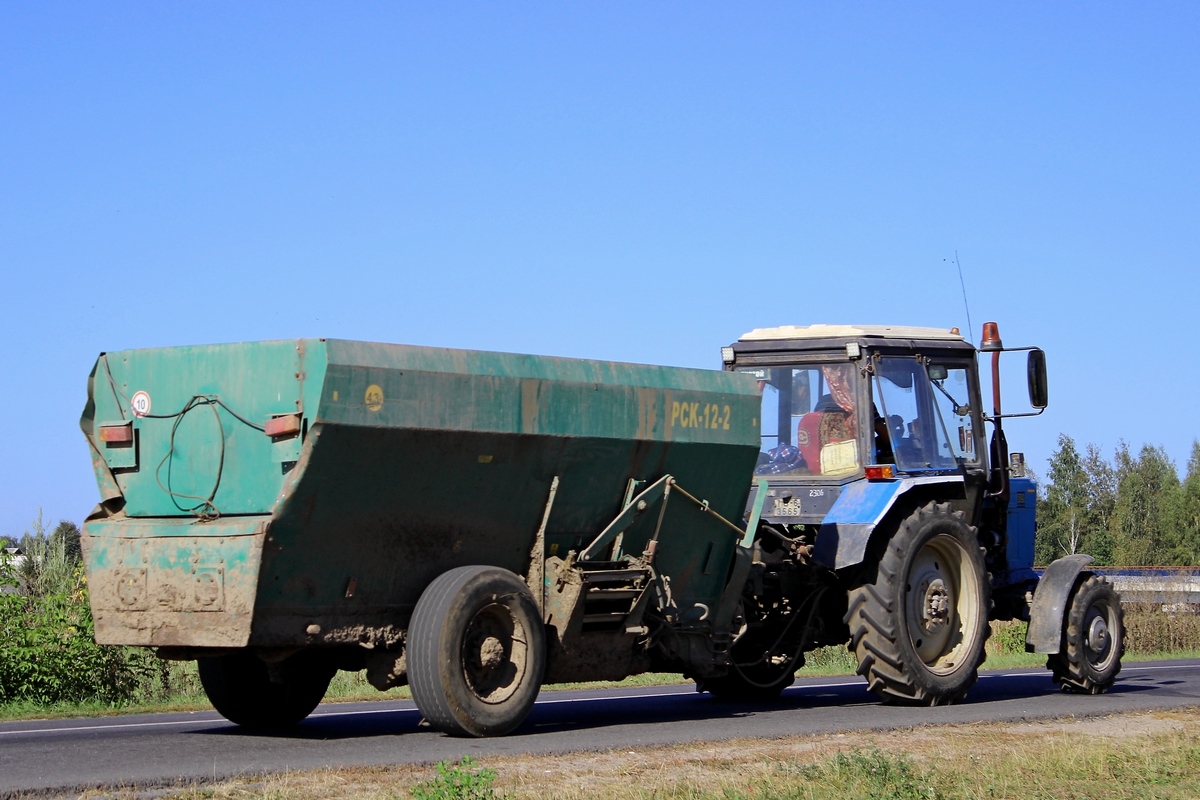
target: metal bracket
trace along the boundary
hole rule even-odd
[[[535,537],[535,541],[530,554],[530,565],[526,580],[527,584],[532,592],[539,611],[544,615],[545,603],[545,535],[549,517],[554,503],[560,478],[556,475],[552,480],[543,516]]]
[[[578,560],[583,561],[590,560],[597,555],[620,534],[630,527],[652,504],[661,500],[665,503],[673,478],[669,475],[665,475],[641,492],[628,503],[623,510],[578,556]],[[659,526],[663,515],[659,514]],[[659,530],[656,528],[655,539]]]
[[[757,485],[757,490],[744,533],[740,542],[741,547],[750,547],[756,534],[766,500],[769,482],[765,477],[758,477],[753,480]]]

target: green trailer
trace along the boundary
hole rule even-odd
[[[362,670],[380,690],[408,683],[425,718],[446,732],[475,735],[501,734],[522,722],[543,682],[614,679],[652,669],[676,671],[699,679],[724,674],[749,560],[743,516],[761,440],[759,386],[753,376],[739,373],[321,339],[122,351],[100,355],[92,372],[81,426],[89,441],[103,500],[84,525],[83,545],[98,643],[155,647],[164,659],[198,659],[202,683],[216,708],[229,719],[251,727],[278,727],[302,720],[320,701],[336,669]]]

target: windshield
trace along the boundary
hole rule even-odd
[[[859,371],[850,363],[743,369],[756,375],[762,395],[762,439],[756,474],[802,476],[840,476],[854,473],[860,468],[857,415]]]
[[[944,363],[928,363],[914,357],[885,357],[879,359],[876,366],[872,398],[878,413],[875,426],[876,440],[881,462],[893,460],[899,471],[951,469],[965,463],[978,461],[971,411],[968,405],[970,395],[970,372],[966,364]]]

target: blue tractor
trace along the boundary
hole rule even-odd
[[[1120,598],[1105,579],[1088,571],[1089,555],[1069,555],[1050,564],[1040,578],[1033,567],[1037,491],[1020,453],[1009,453],[1002,421],[1041,413],[1048,401],[1045,354],[1039,348],[1004,348],[995,323],[986,323],[979,351],[955,329],[828,325],[790,326],[753,330],[722,351],[725,370],[754,374],[762,391],[761,450],[746,515],[754,534],[748,578],[735,616],[729,668],[722,676],[697,678],[700,688],[727,699],[771,698],[791,683],[808,650],[846,642],[871,690],[885,702],[932,705],[961,701],[977,678],[992,620],[1027,620],[1027,651],[1045,654],[1054,679],[1067,691],[1098,694],[1111,686],[1120,669],[1124,630]],[[1030,411],[1005,415],[1000,403],[1000,356],[1013,350],[1026,352]],[[990,354],[992,410],[985,412],[977,357]]]

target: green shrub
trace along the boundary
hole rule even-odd
[[[496,776],[496,771],[485,768],[473,769],[474,763],[470,756],[465,756],[457,765],[443,761],[436,765],[437,776],[412,786],[410,792],[416,800],[492,800],[498,796],[492,786]]]
[[[987,646],[989,655],[1013,655],[1025,653],[1025,642],[1028,626],[1026,622],[1017,620],[991,622],[991,633]]]
[[[844,644],[817,648],[805,654],[805,662],[804,671],[800,675],[816,673],[853,673],[858,665],[854,656]]]
[[[114,704],[132,699],[145,682],[158,674],[157,659],[149,651],[100,647],[93,640],[93,624],[85,586],[80,578],[76,592],[69,595],[55,593],[38,596],[14,594],[0,594],[0,702],[24,701],[45,704],[92,701]]]
[[[1132,655],[1152,655],[1164,652],[1188,652],[1200,650],[1200,615],[1193,613],[1165,613],[1159,603],[1122,603],[1125,611],[1126,651]]]
[[[34,703],[40,705],[94,702],[115,705],[164,690],[168,669],[147,649],[98,646],[94,640],[94,627],[82,564],[61,537],[27,537],[25,562],[17,565],[6,553],[0,556],[0,703]]]

